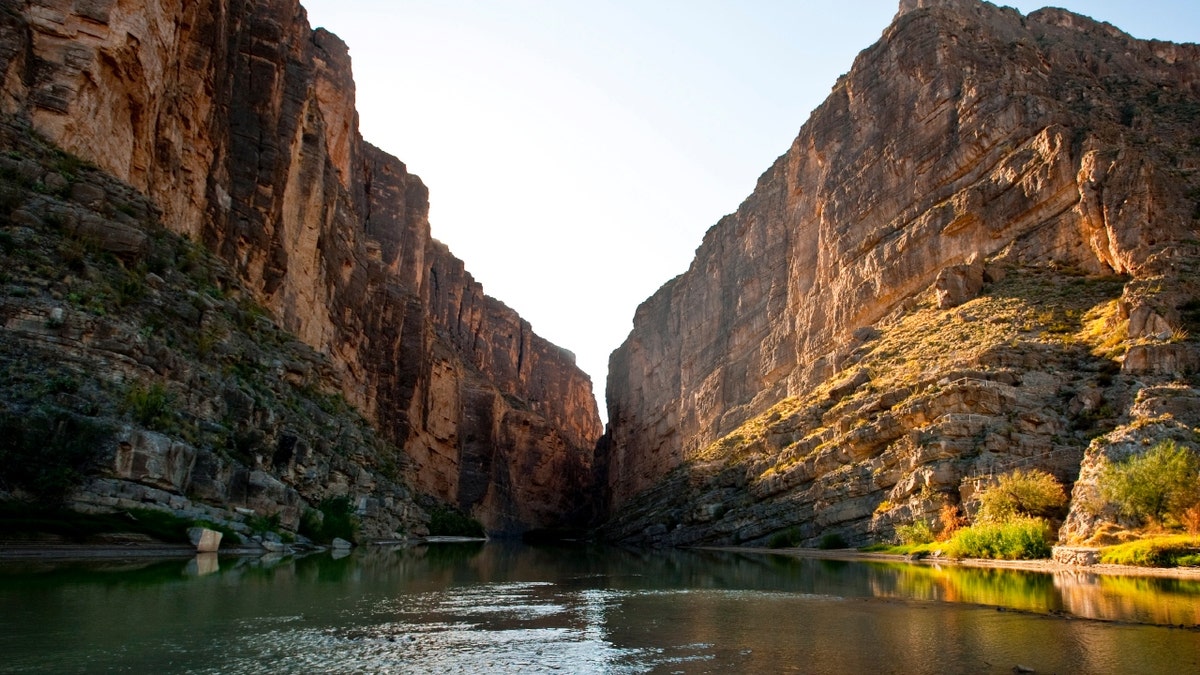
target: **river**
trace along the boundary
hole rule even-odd
[[[253,673],[747,673],[1011,673],[1017,666],[1041,673],[1200,673],[1200,582],[1177,580],[807,559],[778,555],[716,551],[634,551],[594,547],[527,547],[488,543],[363,549],[341,558],[327,552],[300,558],[199,557],[192,560],[0,564],[0,672]]]

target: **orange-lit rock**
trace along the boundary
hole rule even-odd
[[[801,397],[841,376],[863,343],[859,332],[910,312],[919,294],[936,286],[944,310],[967,301],[1006,266],[1040,267],[1087,275],[1129,275],[1120,305],[1131,336],[1163,341],[1184,324],[1181,312],[1197,295],[1197,114],[1200,109],[1200,47],[1137,40],[1106,24],[1053,8],[1026,15],[976,0],[906,0],[878,43],[864,50],[738,210],[708,230],[688,271],[667,283],[637,309],[630,337],[611,357],[607,393],[611,435],[601,444],[610,508],[617,513],[640,493],[644,519],[626,518],[618,536],[626,536],[653,522],[688,523],[688,498],[720,494],[719,469],[699,457],[710,445],[788,397]],[[898,423],[898,432],[872,415],[843,413],[844,424],[866,423],[855,441],[842,428],[820,432],[822,421],[804,422],[744,457],[728,457],[728,505],[789,447],[797,462],[759,486],[779,499],[734,523],[649,539],[682,543],[770,533],[769,519],[781,524],[806,518],[861,533],[890,489],[908,480],[958,495],[962,473],[977,467],[952,460],[979,448],[990,427],[930,430],[931,420]],[[1186,373],[1197,353],[1190,343],[1130,351],[1128,373]],[[1052,388],[1004,406],[1004,416],[1053,408],[1054,425],[1071,425],[1073,412],[1059,414]],[[1001,361],[1022,371],[1046,366],[1016,350]],[[941,465],[921,456],[943,437],[954,437]],[[1031,417],[1028,425],[1039,446],[1051,447],[1049,427]],[[1060,372],[1046,386],[1072,387]],[[1087,439],[1072,440],[1077,463]],[[995,369],[995,359],[965,364]],[[979,406],[973,400],[962,412],[975,415]]]

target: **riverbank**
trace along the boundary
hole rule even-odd
[[[95,543],[81,543],[30,541],[0,541],[0,561],[41,561],[108,560],[161,558],[166,559],[177,558],[184,559],[194,557],[197,553],[196,547],[188,544],[174,544],[135,538],[124,540],[114,537],[114,541]],[[456,544],[487,543],[487,538],[439,536],[431,536],[418,539],[393,539],[372,541],[367,545],[382,547],[409,547],[421,544]],[[265,548],[254,546],[222,547],[217,553],[223,556],[260,556],[270,553]],[[327,547],[316,547],[311,551],[324,551]]]
[[[845,549],[827,550],[800,548],[725,547],[695,547],[702,550],[771,555],[784,555],[799,558],[865,562],[896,563],[1002,569],[1052,573],[1067,572],[1116,576],[1173,578],[1200,581],[1200,568],[1160,568],[1103,564],[1084,566],[1065,565],[1052,560],[1015,560],[955,559],[936,557],[915,558],[901,555]],[[0,542],[0,560],[94,560],[132,558],[189,558],[196,555],[195,547],[189,545],[142,541],[125,541],[89,544],[36,542]],[[482,539],[429,537],[424,542],[400,541],[378,542],[382,545],[410,545],[414,543],[471,542],[486,542]],[[221,556],[263,555],[263,548],[240,548],[220,549]]]
[[[1085,566],[1065,565],[1052,560],[1018,560],[954,559],[928,556],[920,558],[884,553],[858,551],[854,549],[838,549],[828,550],[796,548],[721,547],[697,547],[702,550],[708,550],[775,555],[785,555],[802,558],[868,562],[921,564],[933,566],[951,566],[1020,570],[1051,573],[1063,572],[1138,577],[1152,577],[1200,580],[1200,568],[1161,568],[1104,564]]]
[[[8,561],[56,561],[89,560],[155,559],[187,559],[198,555],[196,547],[186,544],[173,544],[157,542],[127,542],[121,543],[87,544],[65,543],[0,543],[0,563]],[[265,555],[265,548],[238,547],[234,548],[222,548],[218,553],[223,556],[244,556]]]
[[[0,544],[0,562],[9,561],[53,561],[76,560],[115,560],[133,558],[178,558],[182,559],[196,556],[196,547],[185,545],[155,544],[130,544],[118,545],[110,544],[101,545],[81,544]]]

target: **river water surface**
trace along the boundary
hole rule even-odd
[[[0,672],[259,673],[706,673],[710,672],[885,673],[1010,673],[1018,666],[1042,673],[1200,673],[1200,582],[803,559],[777,555],[707,551],[634,552],[602,548],[539,548],[486,544],[446,544],[405,549],[364,549],[339,559],[326,552],[302,558],[260,559],[204,557],[189,561],[0,564]]]

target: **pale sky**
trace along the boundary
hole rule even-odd
[[[608,355],[629,335],[635,308],[665,282],[686,270],[705,231],[749,195],[760,175],[786,150],[813,108],[820,104],[857,54],[877,40],[896,12],[898,0],[302,0],[314,27],[323,26],[347,41],[353,61],[362,133],[365,139],[399,158],[430,187],[432,236],[446,243],[488,293],[518,311],[541,336],[576,353],[580,367],[591,376],[603,416]],[[1200,42],[1200,4],[1194,0],[1059,0],[1053,4],[1109,22],[1137,37]],[[1044,5],[1037,2],[1009,2],[1026,14]]]

